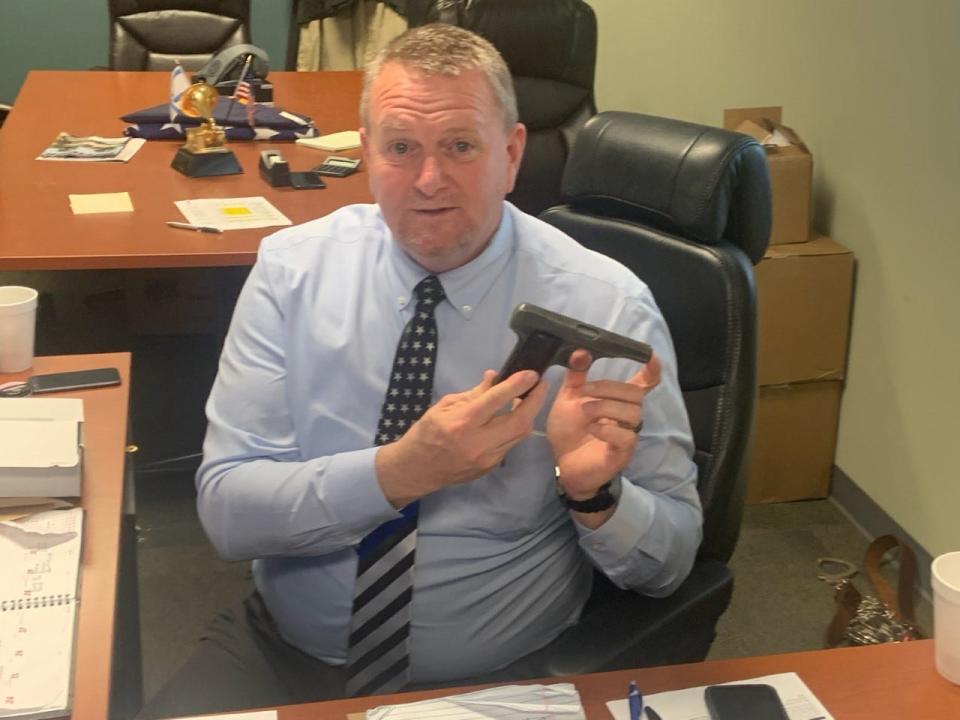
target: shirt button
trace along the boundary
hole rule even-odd
[[[469,305],[463,305],[462,308],[462,312],[463,310],[464,314],[469,315],[472,311],[472,307]]]
[[[398,306],[402,306],[403,305],[405,301],[405,297],[403,296],[398,296],[397,298],[397,302]]]
[[[604,544],[601,542],[593,542],[591,547],[595,550],[600,550],[604,548]]]

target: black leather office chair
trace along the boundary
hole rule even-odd
[[[250,42],[250,0],[109,0],[110,25],[110,70],[171,70],[178,60],[187,71],[197,71],[217,52],[232,45]]]
[[[516,89],[520,121],[528,128],[527,146],[514,191],[508,199],[526,212],[536,215],[561,201],[560,182],[568,154],[578,131],[595,112],[594,86],[597,40],[596,17],[591,7],[581,0],[471,0],[408,0],[407,7],[410,26],[440,21],[460,25],[485,37],[501,52],[511,71]]]
[[[751,138],[734,132],[674,120],[620,112],[604,112],[592,118],[580,132],[563,176],[564,205],[547,210],[541,217],[590,248],[614,258],[633,270],[652,290],[670,328],[677,353],[680,384],[692,426],[699,477],[698,488],[704,511],[704,538],[689,578],[668,598],[653,598],[618,589],[598,571],[593,591],[579,623],[542,650],[481,680],[500,681],[704,660],[714,638],[716,623],[729,604],[734,580],[727,564],[738,536],[742,514],[746,459],[756,386],[755,288],[752,264],[760,260],[767,245],[771,220],[769,176],[763,149]]]

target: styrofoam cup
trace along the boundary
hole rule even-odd
[[[933,592],[935,658],[937,670],[946,679],[955,684],[960,685],[960,551],[943,554],[934,559],[931,568],[931,579]]]
[[[0,373],[18,372],[30,368],[33,361],[37,304],[38,294],[36,290],[21,286],[0,286]]]

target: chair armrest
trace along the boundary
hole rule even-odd
[[[687,579],[670,597],[654,598],[617,588],[599,574],[596,580],[607,584],[609,588],[596,588],[578,624],[565,632],[552,643],[541,676],[571,675],[625,668],[703,661],[713,639],[716,621],[729,604],[733,586],[732,573],[725,563],[715,559],[699,558]]]

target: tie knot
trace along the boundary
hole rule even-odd
[[[445,296],[443,288],[438,278],[433,275],[429,275],[419,282],[414,289],[414,293],[417,297],[418,303],[425,303],[431,306],[434,306],[444,299]]]

